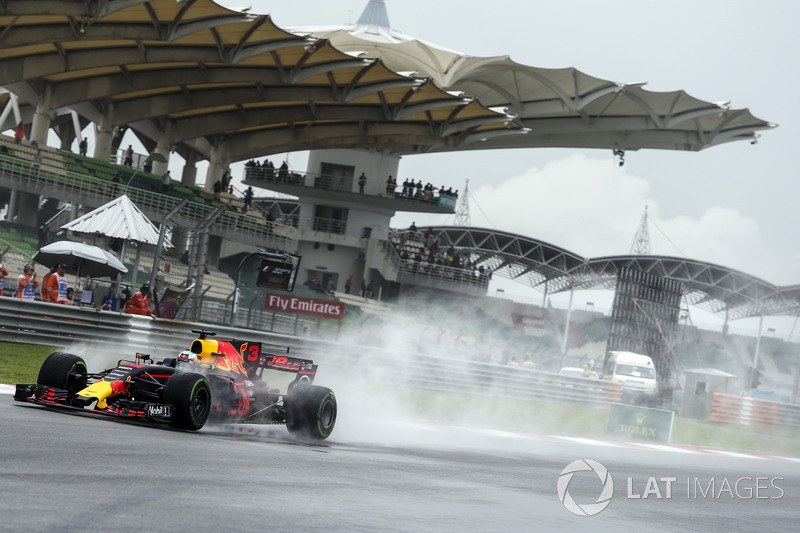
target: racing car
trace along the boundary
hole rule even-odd
[[[266,352],[260,342],[212,339],[217,334],[207,330],[191,330],[199,336],[191,344],[189,349],[156,362],[147,354],[137,353],[135,360],[119,360],[116,367],[97,373],[89,373],[84,359],[76,355],[60,352],[51,353],[41,365],[36,384],[17,384],[13,400],[45,406],[79,410],[126,419],[164,423],[174,428],[186,430],[200,430],[207,422],[228,423],[284,424],[290,433],[305,439],[323,440],[329,437],[334,427],[337,415],[337,403],[333,390],[312,384],[318,367],[310,360]],[[265,380],[268,370],[296,374],[283,393],[277,388],[270,388]]]

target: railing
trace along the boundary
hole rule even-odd
[[[260,185],[265,188],[269,188],[269,184],[281,184],[326,191],[359,194],[355,177],[329,175],[312,173],[303,174],[290,170],[282,172],[258,166],[245,165],[245,182]],[[404,195],[395,187],[389,188],[382,182],[378,196],[402,200],[420,205],[429,205],[446,208],[454,212],[457,199],[456,195],[440,194],[438,190],[422,192],[421,190],[409,195]]]
[[[121,184],[104,179],[76,173],[56,167],[42,164],[37,170],[30,161],[7,155],[0,154],[0,183],[12,188],[51,197],[56,196],[66,201],[74,201],[95,205],[100,205],[115,198],[124,192],[144,212],[154,220],[158,221],[182,200],[175,197]],[[249,241],[280,248],[295,249],[297,237],[296,228],[265,220],[260,214],[225,212],[210,229],[211,234],[223,237]],[[216,206],[189,202],[174,219],[179,225],[191,228],[195,227],[215,210]]]
[[[342,235],[346,234],[347,226],[347,221],[345,220],[320,217],[314,217],[309,219],[301,219],[300,229],[310,229],[314,231]]]

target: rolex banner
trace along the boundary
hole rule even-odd
[[[344,318],[345,303],[327,300],[322,300],[298,297],[272,293],[267,293],[265,300],[265,309],[283,312],[316,316],[321,318],[336,319],[340,320]]]
[[[608,433],[625,436],[635,439],[670,443],[674,417],[673,411],[624,404],[612,403],[609,410]]]

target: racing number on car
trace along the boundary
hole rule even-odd
[[[251,362],[258,361],[260,353],[260,344],[253,344],[243,343],[240,348],[240,352],[246,361]]]

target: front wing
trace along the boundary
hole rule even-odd
[[[125,419],[166,423],[171,422],[175,408],[171,405],[121,399],[111,404],[106,409],[99,409],[92,405],[85,407],[67,404],[69,393],[65,390],[47,386],[34,384],[17,384],[14,396],[15,401],[25,402],[52,408],[58,408],[76,411],[86,412]]]

